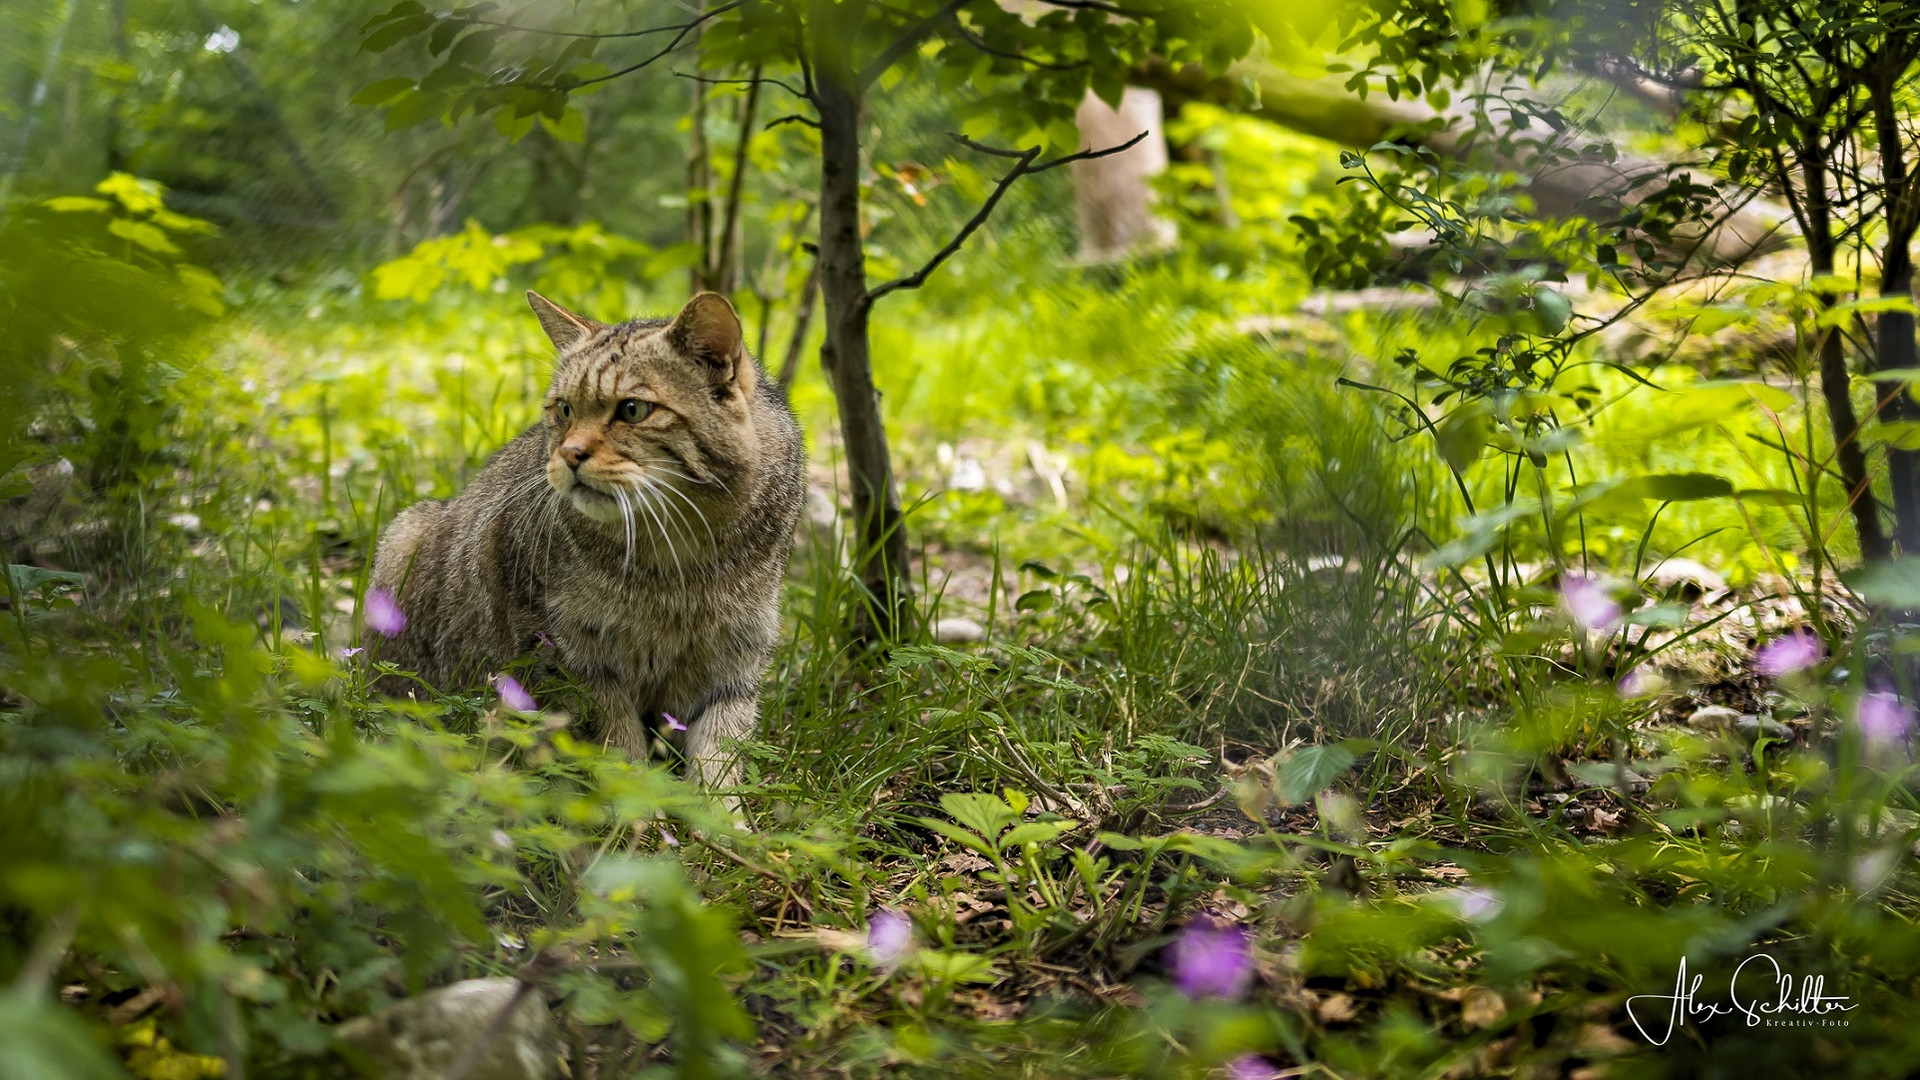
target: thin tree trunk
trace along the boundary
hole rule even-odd
[[[1916,209],[1906,167],[1898,114],[1893,97],[1894,85],[1905,65],[1902,61],[1900,69],[1884,70],[1870,90],[1879,145],[1887,230],[1882,269],[1881,296],[1913,298],[1913,266],[1910,242],[1916,226]],[[1920,555],[1920,451],[1891,447],[1888,452],[1888,470],[1895,515],[1895,536],[1903,555]],[[1875,348],[1875,370],[1888,371],[1920,366],[1916,353],[1915,318],[1911,311],[1887,310],[1878,315]],[[1906,387],[1895,390],[1886,410],[1896,419],[1910,421],[1920,418],[1920,407]],[[1888,41],[1885,46],[1890,54],[1905,54],[1904,42]],[[1891,389],[1875,385],[1882,393]]]
[[[698,255],[690,269],[690,289],[694,293],[713,289],[714,246],[711,161],[705,126],[707,106],[707,85],[697,80],[690,80],[692,88],[687,164],[688,235]],[[696,33],[694,45],[695,59],[693,67],[698,68],[697,57],[705,26]],[[697,17],[705,11],[705,3],[695,3],[693,14]]]
[[[805,280],[796,309],[794,322],[785,358],[778,375],[778,383],[783,391],[789,390],[796,376],[806,339],[810,330],[819,292],[819,262],[817,256]]]
[[[865,640],[888,639],[909,618],[911,597],[906,537],[871,368],[868,332],[869,309],[860,219],[860,90],[850,52],[855,30],[840,6],[822,0],[812,32],[821,150],[820,250],[818,264],[827,333],[821,359],[835,391],[852,492],[856,572],[871,598],[856,618],[855,634]]]
[[[761,87],[760,81],[761,69],[755,66],[738,114],[739,132],[719,237],[719,248],[712,276],[716,291],[730,294],[738,287],[741,241],[741,203],[749,160],[748,153]]]
[[[1865,457],[1859,438],[1860,424],[1851,399],[1851,374],[1847,367],[1842,336],[1835,328],[1822,335],[1818,357],[1822,395],[1828,411],[1836,446],[1836,459],[1844,486],[1848,491],[1862,559],[1869,561],[1887,558],[1891,549],[1881,526],[1878,502],[1872,491]],[[1818,146],[1801,148],[1801,167],[1804,187],[1804,222],[1811,274],[1817,278],[1834,274],[1835,251],[1825,165]]]

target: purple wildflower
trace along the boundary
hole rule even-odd
[[[1259,1055],[1249,1054],[1236,1059],[1227,1066],[1226,1073],[1227,1080],[1275,1080],[1280,1074],[1279,1070],[1267,1059]]]
[[[338,658],[343,660],[348,659],[364,651],[363,647],[344,647],[337,650],[335,654]]]
[[[1564,610],[1575,625],[1583,629],[1609,633],[1618,624],[1622,613],[1620,606],[1597,580],[1586,577],[1566,576],[1561,583],[1561,599]]]
[[[1664,687],[1665,680],[1644,665],[1630,670],[1619,679],[1616,685],[1616,689],[1620,696],[1627,698],[1637,698],[1649,696],[1658,692]]]
[[[1235,999],[1245,993],[1252,981],[1253,969],[1249,948],[1250,936],[1245,927],[1222,926],[1203,916],[1190,920],[1170,947],[1170,966],[1176,988],[1191,998],[1216,997]]]
[[[1824,651],[1819,639],[1804,631],[1795,632],[1773,639],[1754,653],[1754,668],[1759,674],[1776,678],[1801,671],[1811,667],[1822,659]]]
[[[1857,720],[1862,734],[1867,741],[1874,743],[1891,743],[1903,741],[1914,726],[1914,714],[1894,692],[1876,691],[1863,696],[1858,704]]]
[[[662,839],[667,846],[678,848],[680,844],[676,837],[668,830],[663,827],[659,830]]]
[[[499,675],[494,682],[501,701],[507,708],[522,712],[538,712],[538,706],[531,694],[511,675]]]
[[[405,628],[407,619],[392,592],[377,587],[367,593],[364,606],[364,617],[367,627],[384,637],[391,638],[398,636]]]
[[[879,909],[870,917],[866,947],[868,954],[874,961],[883,965],[893,964],[911,948],[913,937],[912,923],[904,914],[887,909]]]
[[[663,712],[662,716],[665,722],[667,729],[671,731],[682,732],[688,730],[686,725],[671,714]]]
[[[1484,922],[1496,916],[1504,905],[1498,894],[1485,888],[1469,886],[1443,890],[1433,894],[1453,910],[1460,919],[1472,922]]]

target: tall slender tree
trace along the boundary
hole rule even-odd
[[[1122,96],[1126,71],[1150,55],[1216,72],[1252,47],[1257,32],[1244,7],[1225,0],[1029,0],[1016,7],[985,0],[731,0],[705,7],[684,20],[631,29],[599,29],[591,10],[566,27],[496,18],[491,4],[431,12],[416,0],[404,0],[365,25],[364,47],[378,52],[419,37],[439,65],[419,77],[384,80],[360,91],[360,104],[387,107],[390,125],[491,114],[502,133],[526,132],[537,121],[564,135],[577,95],[677,54],[698,37],[703,68],[793,99],[799,108],[767,123],[797,122],[817,130],[820,166],[818,279],[826,334],[822,360],[835,392],[850,481],[856,573],[866,595],[853,624],[864,638],[889,639],[912,621],[907,535],[871,363],[869,325],[877,300],[920,285],[977,231],[1017,180],[1067,163],[1125,150],[1131,140],[1104,147],[1080,147],[1073,112],[1089,89],[1112,105]],[[877,284],[870,280],[862,230],[863,116],[886,91],[910,76],[931,80],[951,97],[957,152],[999,159],[1006,169],[972,215],[914,271]],[[595,59],[601,50],[621,53],[617,66]],[[505,65],[493,61],[498,51],[515,54]]]

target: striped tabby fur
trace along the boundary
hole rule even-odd
[[[597,706],[600,739],[637,757],[646,754],[649,729],[668,713],[689,725],[684,749],[702,783],[729,786],[740,774],[730,746],[756,729],[758,689],[777,635],[780,591],[804,494],[803,440],[783,396],[744,347],[739,319],[726,299],[708,292],[695,296],[675,318],[602,326],[529,292],[529,300],[560,355],[540,421],[498,452],[460,496],[412,505],[386,528],[377,548],[372,585],[395,593],[408,622],[377,654],[445,689],[482,686],[502,664],[551,641],[563,666],[590,688]]]

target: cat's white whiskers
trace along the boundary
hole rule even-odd
[[[669,529],[657,511],[652,499],[643,493],[635,491],[636,499],[642,508],[651,516],[660,530],[660,534],[666,541],[671,558],[683,592],[686,588],[684,569]]]
[[[630,570],[636,532],[633,512],[625,491],[616,485],[612,491],[621,511],[625,543],[622,572],[626,573]]]
[[[663,514],[671,512],[681,526],[683,538],[688,539],[691,546],[692,540],[690,524],[687,518],[671,503],[662,501],[653,503]],[[645,490],[650,501],[652,501],[657,489],[651,480],[643,477],[639,482],[639,486]]]
[[[677,498],[689,508],[700,521],[704,529],[708,532],[710,544],[717,554],[718,546],[717,538],[703,510],[689,497],[669,483],[658,482],[648,478],[647,482],[652,489],[663,491]],[[682,522],[686,520],[683,515]]]

